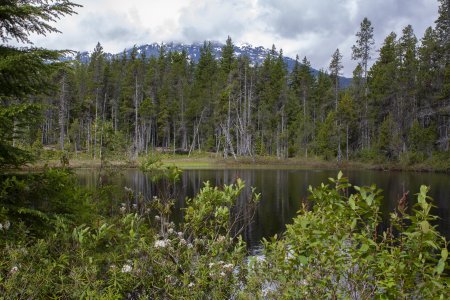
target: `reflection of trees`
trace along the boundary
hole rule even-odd
[[[257,204],[253,200],[252,184],[255,182],[254,177],[254,172],[240,172],[238,176],[245,182],[245,188],[239,196],[236,202],[236,204],[232,211],[233,229],[234,230],[233,234],[237,236],[237,235],[241,235],[245,241],[251,245],[256,243],[259,241],[252,239],[255,237],[251,234],[253,233],[254,219],[257,209]],[[224,178],[226,177],[225,174],[231,173],[224,170]],[[234,177],[230,180],[236,180]]]

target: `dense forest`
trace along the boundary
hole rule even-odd
[[[341,53],[338,48],[332,55],[329,68],[313,76],[308,58],[298,59],[291,73],[283,62],[283,52],[274,47],[261,65],[255,65],[247,58],[234,56],[232,39],[228,38],[222,50],[222,57],[217,59],[212,55],[210,43],[205,42],[198,63],[192,62],[185,52],[167,52],[161,47],[159,57],[145,57],[135,49],[107,59],[100,43],[94,49],[87,64],[77,60],[64,64],[48,76],[55,85],[53,91],[46,95],[33,95],[29,100],[44,107],[40,120],[27,128],[27,134],[15,139],[14,144],[26,148],[38,149],[44,145],[77,153],[86,153],[93,158],[99,158],[106,153],[127,154],[130,158],[157,149],[185,153],[196,151],[213,151],[226,157],[269,155],[281,158],[314,155],[336,160],[360,159],[409,160],[420,162],[440,152],[448,153],[450,124],[450,86],[448,1],[440,1],[439,16],[434,27],[429,27],[419,42],[411,26],[406,26],[399,35],[393,32],[387,36],[379,50],[374,49],[373,26],[367,18],[362,21],[351,53]],[[350,55],[358,62],[350,87],[340,88],[338,79],[342,71],[342,55]],[[2,97],[4,105],[14,104],[17,99]],[[369,66],[376,55],[373,65]]]

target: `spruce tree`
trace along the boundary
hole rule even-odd
[[[51,86],[50,77],[59,66],[58,59],[65,52],[27,47],[10,46],[9,41],[13,39],[20,43],[31,45],[30,34],[44,35],[54,32],[60,32],[51,24],[64,15],[70,15],[75,13],[74,9],[80,5],[66,0],[26,0],[22,1],[4,0],[0,7],[0,38],[2,43],[0,47],[0,100],[2,104],[0,111],[0,167],[17,166],[25,163],[31,159],[31,155],[15,146],[15,140],[23,133],[22,128],[30,125],[31,118],[39,113],[39,108],[30,104],[27,100],[28,96],[48,92]]]
[[[338,48],[332,55],[332,59],[329,66],[330,73],[331,77],[334,82],[335,90],[335,109],[337,112],[338,104],[338,99],[339,81],[339,77],[341,74],[341,70],[343,69],[342,60],[343,57]]]
[[[355,45],[352,46],[352,59],[357,60],[362,67],[363,71],[364,85],[364,95],[365,97],[363,105],[364,108],[361,123],[362,121],[362,147],[370,147],[370,131],[368,117],[369,112],[368,101],[367,97],[368,93],[367,79],[368,71],[368,64],[371,57],[371,52],[374,44],[373,33],[373,28],[371,23],[366,16],[363,20],[360,25],[360,31],[356,33],[357,40]]]

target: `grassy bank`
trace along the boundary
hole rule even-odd
[[[307,158],[299,157],[280,159],[272,156],[240,157],[236,159],[229,157],[226,159],[213,153],[208,153],[196,153],[192,155],[152,154],[158,156],[164,164],[175,165],[182,169],[215,169],[220,168],[255,169],[326,169],[339,170],[364,169],[373,170],[396,171],[435,172],[450,172],[450,162],[446,159],[437,158],[420,163],[410,164],[412,163],[381,161],[383,160],[362,161],[354,160],[337,162],[336,160],[329,161],[316,156]],[[69,154],[67,162],[71,168],[99,168],[103,165],[113,166],[119,168],[138,168],[147,156],[141,156],[136,160],[131,160],[124,156],[119,156],[111,157],[102,163],[101,159],[94,159],[85,154],[74,156],[73,154]],[[39,170],[47,167],[57,167],[63,165],[59,155],[56,154],[46,157],[24,167],[23,170]]]

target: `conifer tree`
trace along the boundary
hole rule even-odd
[[[356,34],[357,39],[356,44],[352,46],[352,59],[357,60],[362,67],[363,71],[364,85],[364,102],[363,106],[364,108],[361,123],[362,121],[362,146],[370,147],[370,131],[368,119],[368,101],[367,97],[368,93],[367,77],[368,73],[368,64],[371,58],[371,52],[373,48],[374,43],[373,34],[373,28],[370,20],[366,16],[363,20],[360,25],[360,30]]]
[[[0,47],[0,100],[3,104],[0,110],[0,167],[11,166],[17,166],[30,160],[31,156],[26,152],[16,147],[14,142],[21,132],[20,126],[28,125],[31,120],[39,111],[38,107],[28,104],[27,97],[32,94],[40,94],[49,90],[51,85],[49,79],[53,73],[59,66],[58,59],[64,52],[26,47],[20,48],[15,46],[11,46],[8,42],[12,39],[20,43],[31,44],[30,34],[44,35],[54,32],[60,32],[51,24],[64,15],[70,15],[75,13],[74,9],[80,5],[66,0],[37,0],[33,1],[27,0],[22,1],[6,0],[0,5],[0,38],[2,43]],[[12,102],[12,98],[17,99]]]
[[[342,60],[343,57],[338,48],[336,50],[332,56],[332,59],[329,66],[330,73],[331,77],[334,82],[335,90],[335,109],[337,112],[338,104],[338,99],[339,81],[339,77],[341,74],[341,70],[343,69]]]

